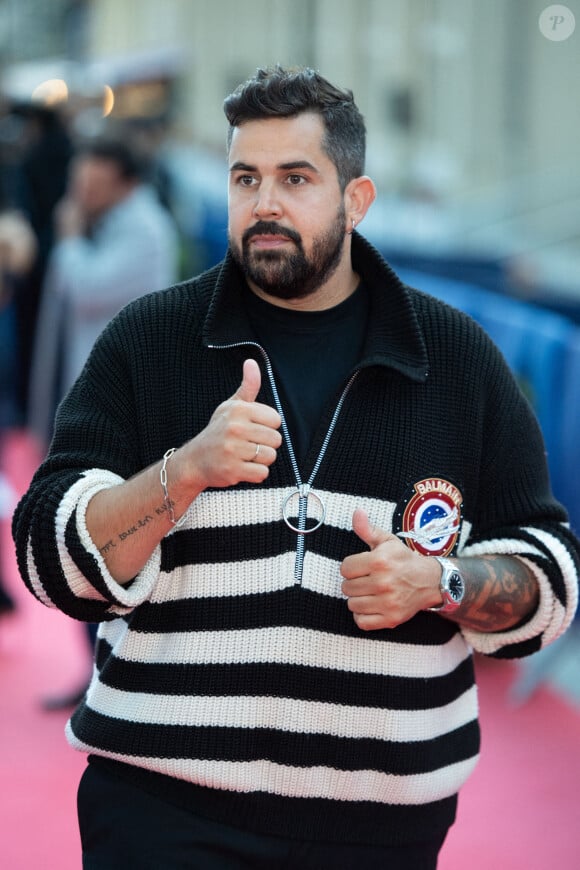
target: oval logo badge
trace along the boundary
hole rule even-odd
[[[461,526],[463,499],[462,493],[455,485],[442,478],[433,477],[422,480],[413,485],[409,496],[397,510],[394,519],[398,530],[394,532],[404,540],[411,549],[428,556],[447,556],[452,552],[457,542]]]

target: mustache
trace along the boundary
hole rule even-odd
[[[302,245],[300,234],[291,229],[283,227],[274,222],[266,221],[259,221],[243,233],[242,241],[245,245],[253,236],[266,235],[274,235],[281,236],[288,239],[300,246]]]

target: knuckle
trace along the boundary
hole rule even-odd
[[[374,588],[374,592],[375,596],[387,599],[393,594],[393,588],[388,578],[383,571],[373,574]]]
[[[244,424],[242,420],[236,417],[234,417],[229,419],[228,426],[228,431],[231,437],[237,440],[241,440],[244,436]]]
[[[366,632],[370,631],[372,627],[368,619],[363,615],[355,614],[354,618],[357,625],[359,629]]]
[[[378,548],[371,553],[371,560],[372,570],[381,574],[389,570],[390,561],[385,552]]]
[[[229,438],[223,441],[222,452],[223,456],[222,463],[223,470],[229,470],[231,464],[232,466],[237,456],[236,447],[236,440]]]

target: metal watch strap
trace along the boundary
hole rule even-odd
[[[428,608],[429,611],[436,612],[441,612],[449,609],[449,602],[446,598],[445,594],[447,591],[444,585],[444,579],[454,572],[458,570],[449,560],[443,557],[435,556],[434,558],[438,561],[441,567],[441,574],[439,587],[442,598],[442,604]]]

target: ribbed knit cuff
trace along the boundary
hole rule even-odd
[[[100,552],[92,540],[86,525],[86,512],[90,501],[99,491],[116,486],[123,482],[122,478],[108,471],[100,469],[90,469],[65,493],[58,510],[56,519],[57,531],[57,543],[62,569],[66,577],[72,593],[79,598],[108,601],[112,604],[108,612],[122,615],[130,611],[148,598],[159,577],[161,555],[160,546],[156,547],[150,558],[128,588],[119,584],[110,573]],[[79,567],[66,542],[66,529],[73,512],[75,516],[75,526],[79,542],[85,553],[91,556],[99,577],[89,578]]]

